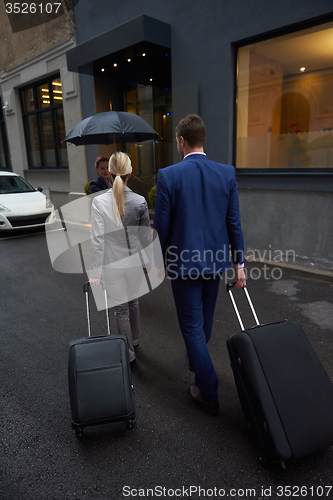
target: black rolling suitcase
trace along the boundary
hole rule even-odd
[[[333,444],[333,385],[302,329],[299,323],[288,321],[264,325],[260,325],[246,287],[244,290],[257,324],[254,328],[245,330],[231,290],[233,286],[228,284],[227,288],[241,326],[242,332],[230,336],[227,345],[240,402],[257,447],[260,461],[264,466],[277,461],[284,469],[286,461],[302,457],[320,450]]]
[[[72,425],[79,439],[83,436],[83,427],[125,420],[128,428],[133,429],[135,422],[135,408],[133,387],[131,383],[131,374],[126,337],[119,335],[111,335],[107,303],[107,293],[104,288],[108,335],[91,337],[89,305],[89,281],[84,286],[84,292],[86,296],[86,301],[88,328],[88,337],[70,342],[69,347],[68,377],[70,401],[72,417]]]

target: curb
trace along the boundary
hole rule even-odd
[[[328,270],[311,269],[307,267],[301,266],[294,264],[287,264],[289,263],[271,261],[266,259],[256,259],[252,257],[254,256],[249,257],[245,255],[245,260],[247,264],[256,264],[261,263],[269,266],[281,268],[283,274],[308,278],[317,279],[319,280],[333,283],[333,272],[327,271]]]

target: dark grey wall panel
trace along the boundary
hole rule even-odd
[[[314,192],[255,190],[240,190],[239,194],[245,245],[246,249],[259,250],[257,255],[265,256],[267,260],[270,253],[273,258],[278,256],[280,251],[284,253],[288,250],[288,263],[299,265],[315,269],[325,269],[333,271],[333,198],[330,193]]]

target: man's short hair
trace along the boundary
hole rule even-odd
[[[206,138],[206,128],[204,123],[201,117],[195,114],[189,114],[179,122],[176,128],[176,137],[183,137],[190,147],[200,147],[204,145]]]

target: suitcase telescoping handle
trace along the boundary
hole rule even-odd
[[[83,289],[84,294],[85,292],[86,304],[87,317],[88,333],[88,337],[91,337],[91,325],[90,320],[89,299],[89,294],[90,282],[88,281],[84,284]],[[107,292],[105,284],[101,279],[100,281],[101,285],[104,292],[105,299],[106,313],[107,323],[107,327],[108,335],[111,335],[110,327],[109,314],[107,298]]]
[[[231,284],[227,284],[227,291],[229,294],[232,303],[236,313],[236,315],[240,324],[242,330],[245,330],[239,311],[232,292],[232,288],[234,287],[235,283]],[[255,320],[257,325],[260,325],[257,315],[252,302],[248,291],[246,287],[243,287],[245,294],[249,304]]]

